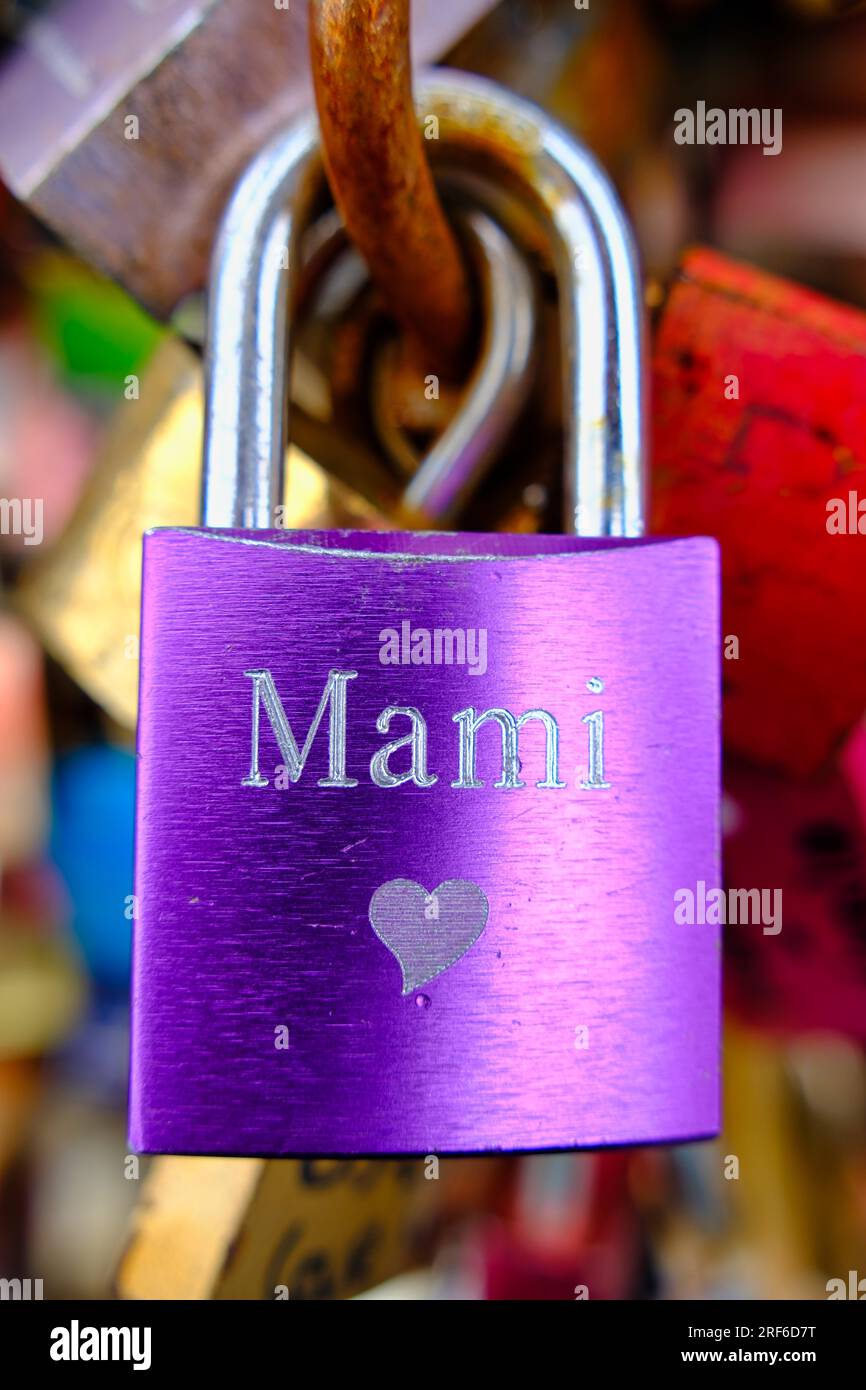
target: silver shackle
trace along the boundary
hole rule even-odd
[[[419,115],[439,119],[443,146],[502,163],[543,218],[552,243],[559,298],[564,381],[566,530],[582,536],[638,536],[644,529],[643,317],[636,257],[628,225],[611,183],[593,156],[571,135],[539,109],[480,77],[437,69],[421,75],[414,84]],[[202,517],[205,527],[269,528],[282,497],[290,354],[289,315],[301,237],[321,174],[317,120],[310,114],[268,145],[248,168],[227,208],[214,251],[208,320]],[[414,502],[412,483],[405,500]]]

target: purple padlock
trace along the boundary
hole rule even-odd
[[[719,884],[719,601],[716,545],[711,539],[643,539],[639,294],[632,245],[614,194],[592,158],[541,112],[477,78],[438,71],[418,84],[421,110],[439,115],[442,140],[471,145],[473,130],[496,123],[520,136],[531,183],[547,208],[561,274],[564,357],[575,418],[567,443],[571,536],[281,531],[273,526],[281,491],[286,275],[274,273],[276,247],[295,248],[315,153],[315,127],[306,122],[267,149],[241,182],[222,232],[211,308],[204,528],[149,532],[144,543],[130,1126],[132,1146],[146,1152],[335,1156],[533,1150],[702,1138],[719,1131],[719,927],[678,924],[674,910],[684,890]]]

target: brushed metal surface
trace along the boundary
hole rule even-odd
[[[145,537],[139,741],[130,1141],[138,1150],[230,1154],[382,1154],[535,1149],[686,1139],[714,1134],[719,1127],[719,928],[674,924],[674,892],[700,881],[719,886],[719,631],[717,547],[708,539],[600,541],[561,537],[209,531],[156,531]],[[466,952],[421,989],[402,996],[400,964],[371,927],[368,908],[376,888],[398,878],[430,890],[451,879],[477,884],[490,904],[486,926]],[[299,782],[279,788],[273,771],[282,760],[268,718],[261,716],[260,762],[268,787],[243,786],[250,769],[251,683],[244,671],[268,669],[301,746],[332,669],[359,672],[347,685],[347,770],[355,787],[320,787],[328,769],[328,717],[323,719]],[[536,788],[544,773],[544,732],[532,722],[520,730],[521,789],[497,788],[502,751],[496,726],[479,731],[479,788],[456,788],[459,728],[453,716],[468,707],[549,711],[560,727],[560,788]],[[487,671],[474,677],[464,665],[381,665],[380,633],[406,619],[416,628],[487,628]],[[370,757],[408,727],[405,719],[378,734],[376,718],[389,705],[418,707],[429,729],[428,766],[436,785],[380,787],[370,779]],[[582,716],[603,709],[605,788],[586,789],[588,727]],[[409,763],[404,749],[391,759],[398,771]]]

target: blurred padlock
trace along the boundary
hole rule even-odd
[[[0,909],[0,1061],[7,1062],[41,1055],[62,1043],[80,1020],[86,997],[86,987],[78,959],[56,931],[54,923],[31,923]]]
[[[43,644],[85,690],[125,729],[135,727],[138,693],[138,639],[141,586],[139,534],[153,526],[195,523],[199,510],[203,413],[202,371],[198,357],[179,340],[168,336],[158,349],[140,383],[138,399],[125,400],[119,407],[101,458],[70,525],[57,543],[24,573],[15,601]],[[285,498],[287,523],[298,525],[386,525],[385,519],[372,505],[326,473],[295,446],[288,462],[289,490]]]
[[[23,862],[35,856],[41,847],[47,821],[48,736],[42,656],[32,637],[18,619],[5,612],[0,612],[0,869]]]
[[[572,1300],[624,1299],[635,1295],[639,1273],[639,1242],[635,1211],[629,1192],[630,1152],[603,1152],[587,1154],[544,1154],[522,1159],[518,1168],[514,1202],[505,1221],[488,1224],[484,1235],[485,1297],[492,1300]]]
[[[737,1284],[741,1296],[756,1299],[811,1299],[825,1296],[824,1282],[818,1261],[821,1237],[810,1224],[809,1190],[815,1181],[806,1164],[796,1106],[796,1092],[784,1044],[738,1024],[727,1024],[725,1032],[725,1125],[721,1145],[731,1217],[728,1243],[731,1283],[738,1269]]]
[[[416,1260],[415,1233],[432,1220],[440,1201],[448,1198],[450,1165],[430,1175],[424,1162],[357,1162],[318,1160],[292,1161],[175,1157],[158,1159],[151,1169],[115,1279],[117,1293],[124,1299],[238,1299],[293,1302],[350,1298],[406,1269]]]
[[[535,382],[537,342],[537,286],[526,260],[493,218],[460,204],[452,208],[474,275],[480,323],[474,359],[461,385],[428,375],[406,351],[406,340],[387,316],[360,257],[341,226],[330,238],[328,274],[315,276],[316,251],[306,257],[303,281],[315,280],[314,293],[302,284],[297,296],[305,311],[296,331],[296,349],[291,371],[293,435],[333,473],[380,498],[383,509],[411,525],[443,526],[466,509],[494,461],[501,484],[502,454],[513,451],[513,433]],[[369,480],[360,477],[352,456],[351,431],[363,431],[384,454],[392,475]],[[310,413],[328,419],[331,446],[311,427]],[[316,400],[307,388],[315,372],[325,379]],[[524,436],[535,439],[539,421],[534,417],[521,426]],[[495,515],[498,487],[486,508]],[[283,389],[282,379],[273,386],[278,396]],[[329,220],[322,216],[313,232]]]
[[[90,0],[63,0],[23,29],[0,74],[0,170],[14,193],[97,268],[111,275],[160,318],[168,318],[187,296],[202,288],[220,212],[236,178],[265,140],[308,104],[311,96],[305,6],[246,0],[162,0],[156,5],[130,0],[101,5]],[[418,62],[439,58],[491,5],[493,0],[418,0],[413,7],[413,44]]]
[[[662,315],[654,350],[652,526],[660,534],[707,532],[720,540],[723,566],[724,724],[726,744],[734,753],[790,773],[807,774],[826,764],[866,708],[866,607],[858,598],[866,585],[866,315],[703,249],[687,255]]]
[[[832,768],[806,781],[793,782],[769,771],[731,762],[725,773],[729,827],[724,841],[726,878],[729,889],[764,895],[757,920],[728,924],[725,935],[728,997],[732,1007],[753,1026],[787,1034],[825,1030],[866,1042],[866,800],[866,790],[866,727],[860,724]]]

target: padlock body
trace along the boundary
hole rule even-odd
[[[598,542],[561,537],[167,530],[145,536],[138,755],[130,1142],[140,1151],[272,1155],[414,1154],[548,1149],[699,1138],[719,1129],[720,927],[675,920],[682,892],[719,887],[719,599],[716,543],[703,539]]]

